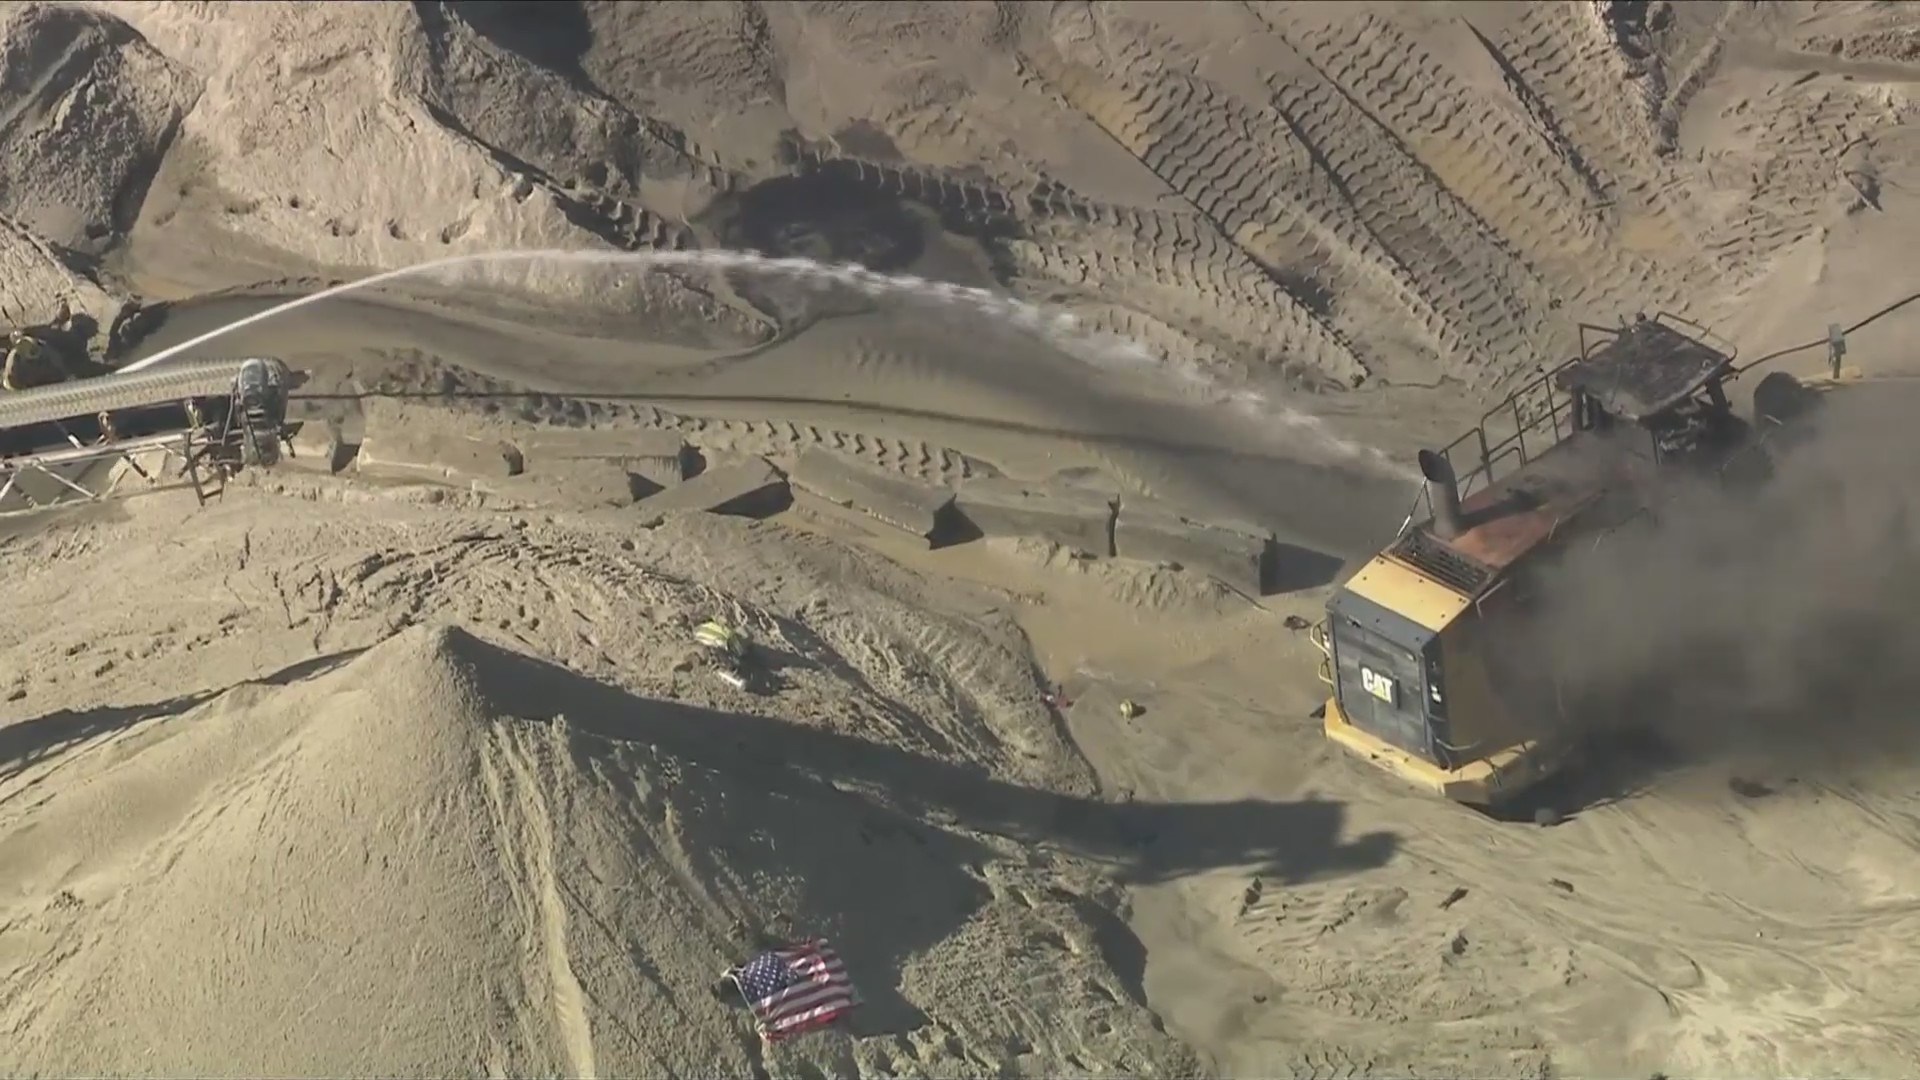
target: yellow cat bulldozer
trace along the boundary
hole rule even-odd
[[[1580,354],[1520,386],[1449,447],[1419,454],[1427,517],[1414,520],[1332,594],[1311,638],[1323,653],[1319,678],[1331,688],[1322,718],[1325,736],[1345,749],[1423,789],[1484,810],[1499,811],[1523,800],[1570,761],[1580,742],[1546,658],[1538,653],[1528,627],[1529,599],[1542,569],[1568,544],[1626,524],[1658,503],[1674,469],[1704,470],[1731,481],[1763,477],[1771,470],[1763,438],[1731,407],[1725,384],[1744,370],[1734,365],[1734,350],[1698,325],[1664,313],[1615,327],[1581,326]],[[1767,428],[1795,417],[1818,387],[1776,372],[1756,386],[1754,415]],[[1840,369],[1835,344],[1833,377],[1858,374]]]

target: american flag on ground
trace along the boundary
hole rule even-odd
[[[748,1002],[761,1034],[770,1042],[827,1025],[859,1004],[859,998],[840,958],[822,938],[806,942],[788,944],[760,953],[744,965],[725,972]]]

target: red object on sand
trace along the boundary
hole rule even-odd
[[[761,953],[744,965],[727,972],[748,1003],[762,1035],[771,1042],[828,1025],[860,1003],[843,962],[822,938],[806,942],[784,945]]]

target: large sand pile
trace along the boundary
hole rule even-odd
[[[1790,714],[1860,712],[1846,665],[1722,695],[1800,737],[1723,745],[1749,711],[1725,708],[1682,759],[1643,763],[1562,828],[1507,827],[1401,789],[1328,748],[1307,716],[1321,692],[1305,635],[1332,570],[1392,534],[1412,492],[1364,451],[1444,443],[1516,377],[1569,353],[1582,323],[1664,308],[1710,322],[1753,354],[1814,339],[1911,293],[1915,25],[1906,7],[1867,3],[1038,4],[198,3],[19,3],[0,15],[0,321],[42,320],[60,299],[107,331],[139,300],[171,300],[151,351],[331,279],[500,248],[574,248],[602,257],[727,248],[904,271],[1042,302],[1138,346],[1068,354],[975,304],[852,296],[740,271],[501,263],[294,311],[224,338],[211,351],[280,355],[314,375],[298,412],[338,434],[202,509],[178,492],[0,522],[0,1069],[17,1072],[765,1074],[770,1075],[1903,1075],[1913,1073],[1914,810],[1907,759],[1863,724],[1815,762]],[[1762,594],[1746,583],[1818,565],[1830,532],[1772,501],[1768,542],[1735,559],[1747,518],[1694,521],[1704,576],[1627,545],[1603,553],[1567,637],[1607,636],[1586,658],[1589,684],[1655,678],[1667,652],[1707,647],[1723,680],[1792,670],[1806,635],[1733,633],[1681,578],[1753,620],[1887,629],[1845,611],[1906,595],[1904,578],[1850,572],[1899,545],[1893,417],[1859,422],[1823,462],[1881,454],[1888,469],[1797,473],[1845,527],[1844,561]],[[772,476],[825,448],[906,509],[985,477],[1033,487],[1109,526],[1112,557],[1041,535],[929,549],[926,538],[803,490],[770,522],[628,507],[671,443],[670,488],[695,471]],[[708,985],[763,933],[831,936],[868,1001],[843,1030],[768,1049]],[[1192,559],[1125,556],[1120,521],[1180,533],[1183,514],[1322,566],[1275,596],[1206,577]],[[737,692],[699,667],[690,630],[720,614],[770,646],[774,686]],[[1848,359],[1878,374],[1904,365],[1916,304],[1851,337]]]
[[[873,593],[861,616],[798,617],[879,582],[830,552],[785,563],[798,577],[758,582],[734,567],[744,593],[718,595],[664,573],[684,545],[761,546],[692,520],[632,541],[614,527],[520,530],[392,505],[336,510],[322,535],[301,521],[262,527],[259,501],[245,498],[205,522],[235,596],[280,589],[284,605],[234,601],[212,624],[192,614],[193,588],[158,587],[120,607],[113,624],[14,625],[8,654],[25,662],[10,711],[33,715],[4,734],[5,995],[8,1072],[454,1073],[687,1074],[772,1067],[944,1074],[1181,1071],[1184,1052],[1154,1028],[1115,932],[1099,870],[1130,863],[1124,820],[1086,795],[1089,779],[1020,681],[1020,662],[995,633]],[[848,1038],[809,1040],[790,1058],[765,1062],[747,1019],[706,992],[721,967],[748,955],[757,933],[823,933],[837,942],[867,1000]],[[683,619],[704,609],[742,615],[781,656],[780,718],[733,711],[756,706],[694,673]],[[124,575],[153,561],[133,548],[137,519],[110,549],[53,558],[58,569]],[[173,696],[148,706],[54,709],[128,683]],[[70,686],[54,657],[87,656],[88,685]],[[208,550],[161,559],[183,584]],[[262,676],[227,690],[200,673],[239,669]],[[31,582],[14,579],[14,611],[38,611]],[[567,658],[599,679],[525,655],[536,649]],[[499,587],[523,573],[547,582],[530,594]],[[965,662],[960,670],[928,668],[922,649]],[[741,607],[756,592],[777,607]]]

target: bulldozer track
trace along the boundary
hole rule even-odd
[[[1373,1075],[1375,1063],[1371,1057],[1347,1047],[1322,1045],[1301,1052],[1299,1059],[1288,1064],[1288,1075],[1295,1080],[1349,1080]]]
[[[540,173],[521,174],[530,188],[544,191],[569,222],[623,251],[683,251],[701,246],[690,227],[672,222],[640,204],[584,184],[564,185]],[[743,302],[730,302],[699,281],[695,275],[660,266],[652,272],[671,280],[676,289],[657,293],[653,300],[664,308],[689,307],[705,320],[717,323],[742,336],[764,340],[776,334],[775,319]],[[734,177],[717,166],[700,164],[695,171],[704,170],[714,190],[730,190]]]
[[[1764,270],[1768,259],[1782,247],[1808,235],[1833,208],[1833,197],[1845,184],[1838,156],[1842,148],[1878,128],[1900,119],[1885,105],[1841,90],[1820,90],[1807,93],[1777,95],[1761,122],[1752,144],[1761,151],[1743,161],[1715,168],[1746,168],[1744,183],[1754,197],[1744,200],[1736,214],[1708,230],[1705,240],[1733,276],[1747,278]]]
[[[1237,281],[1260,284],[1237,288],[1242,303],[1257,302],[1261,317],[1256,322],[1297,360],[1343,379],[1358,381],[1368,370],[1350,342],[1231,239],[1234,224],[1249,225],[1265,219],[1258,189],[1267,170],[1257,145],[1231,125],[1236,116],[1218,107],[1224,100],[1192,79],[1170,76],[1132,51],[1133,60],[1115,81],[1064,60],[1037,55],[1024,58],[1030,70],[1195,208],[1221,243],[1209,261],[1231,264],[1223,250],[1237,251],[1242,268]],[[1168,260],[1177,265],[1186,260],[1177,252]],[[1195,281],[1204,276],[1190,271],[1182,276]]]
[[[1509,243],[1531,273],[1564,295],[1577,311],[1614,311],[1645,308],[1651,303],[1674,309],[1680,300],[1670,270],[1611,241],[1595,208],[1603,199],[1587,175],[1540,129],[1530,128],[1502,110],[1473,106],[1471,95],[1427,51],[1375,15],[1355,24],[1342,20],[1324,33],[1302,36],[1304,54],[1394,135],[1403,150],[1471,212],[1488,232]],[[1491,144],[1511,149],[1511,153],[1485,154],[1477,149]],[[1627,296],[1612,282],[1633,282],[1637,287]]]
[[[1191,211],[1146,210],[1091,200],[1044,176],[1024,189],[845,155],[818,145],[791,144],[787,157],[797,173],[827,172],[879,192],[920,203],[947,217],[1021,236],[1007,259],[1019,272],[1079,290],[1111,290],[1141,315],[1203,344],[1177,349],[1184,358],[1206,352],[1271,357],[1278,350],[1296,368],[1317,368],[1328,381],[1350,384],[1369,370],[1368,336],[1381,309],[1398,312],[1422,331],[1435,350],[1466,366],[1522,348],[1515,336],[1480,333],[1476,328],[1512,283],[1471,293],[1449,265],[1474,265],[1463,258],[1423,266],[1398,255],[1408,229],[1376,230],[1347,195],[1334,163],[1324,160],[1295,116],[1238,100],[1206,82],[1166,70],[1137,48],[1121,47],[1126,70],[1118,84],[1053,58],[1022,58],[1026,80],[1086,116],[1193,206]],[[1438,178],[1427,200],[1454,199],[1452,214],[1527,275],[1531,267]],[[1441,126],[1436,136],[1505,138],[1526,132],[1510,120],[1490,134]],[[1403,171],[1425,169],[1420,157],[1400,146]],[[1448,247],[1436,235],[1418,242],[1430,252]],[[1094,227],[1095,235],[1074,235],[1068,223]],[[1479,178],[1482,189],[1511,178]],[[1552,202],[1552,194],[1536,194],[1535,205]],[[1563,165],[1569,184],[1580,178]],[[1518,322],[1510,310],[1498,318]],[[1553,247],[1536,233],[1537,246]]]
[[[595,230],[610,242],[628,251],[653,250],[683,250],[693,245],[691,231],[666,219],[638,204],[620,199],[601,191],[589,191],[578,195],[547,185],[556,202],[570,218],[589,215],[602,227]]]
[[[920,157],[930,152],[939,153],[950,152],[949,148],[959,145],[971,150],[979,148],[980,141],[976,136],[976,127],[965,114],[943,105],[924,105],[893,110],[876,123],[906,155]]]
[[[647,45],[653,65],[673,79],[686,79],[697,73],[736,94],[763,93],[777,97],[784,89],[776,74],[779,64],[764,10],[756,3],[716,2],[703,5],[702,18],[684,20],[664,19],[646,21]]]
[[[879,162],[835,152],[828,147],[789,143],[787,153],[794,171],[801,174],[825,173],[884,194],[914,201],[933,210],[986,224],[1027,222],[1038,220],[1070,220],[1084,224],[1155,231],[1160,212],[1106,203],[1081,195],[1059,181],[1043,176],[1027,184],[1011,186],[953,176],[939,171]]]
[[[523,198],[534,190],[543,191],[570,222],[621,250],[681,250],[693,245],[690,230],[670,222],[637,203],[621,199],[601,189],[580,183],[564,184],[540,171],[520,172]]]
[[[1716,23],[1714,35],[1709,42],[1688,60],[1660,103],[1656,119],[1656,148],[1663,154],[1673,152],[1677,147],[1681,120],[1686,108],[1717,70],[1725,49],[1726,35],[1738,9],[1732,5],[1728,5]]]
[[[1340,180],[1344,192],[1362,188],[1378,193],[1373,198],[1352,200],[1356,211],[1412,276],[1412,284],[1439,316],[1427,329],[1452,353],[1475,358],[1480,364],[1505,359],[1528,348],[1523,315],[1529,301],[1545,301],[1541,284],[1526,265],[1386,131],[1328,80],[1273,80],[1269,87],[1276,93],[1276,105]],[[1352,135],[1368,130],[1378,137],[1360,140]]]
[[[1640,215],[1684,241],[1686,248],[1667,257],[1665,267],[1651,259],[1626,260],[1618,245],[1608,245],[1621,267],[1598,279],[1642,280],[1645,286],[1638,307],[1654,303],[1678,310],[1681,295],[1670,263],[1713,257],[1699,235],[1698,216],[1689,198],[1690,186],[1671,182],[1676,172],[1661,155],[1661,115],[1668,95],[1666,73],[1656,66],[1638,70],[1624,57],[1600,7],[1591,4],[1535,5],[1525,9],[1510,40],[1501,46],[1481,38],[1510,76],[1510,82],[1541,102],[1567,140],[1583,148],[1583,161],[1610,203],[1637,209]],[[1594,305],[1619,307],[1612,293],[1596,289]],[[1596,279],[1590,269],[1575,278]]]
[[[1334,304],[1333,321],[1364,348],[1373,315],[1370,310],[1352,325],[1343,311],[1363,293],[1415,323],[1436,352],[1448,352],[1444,322],[1408,268],[1358,214],[1338,175],[1289,117],[1267,104],[1256,107],[1241,103],[1236,108],[1249,129],[1270,148],[1284,148],[1267,156],[1269,206],[1279,211],[1282,220],[1276,225],[1257,217],[1236,229],[1233,239],[1244,248],[1264,255],[1296,244],[1304,253],[1306,271],[1319,281],[1321,290],[1350,302]],[[1292,51],[1276,34],[1273,45]]]
[[[1527,7],[1519,18],[1518,32],[1500,50],[1529,91],[1551,107],[1568,139],[1586,150],[1585,158],[1609,196],[1618,198],[1622,182],[1650,168],[1653,110],[1624,107],[1620,84],[1632,78],[1610,41],[1604,40],[1597,16],[1587,4],[1552,4]],[[1612,79],[1598,78],[1600,72],[1610,73]]]
[[[92,416],[97,413],[184,400],[195,397],[225,396],[231,389],[245,359],[216,359],[182,363],[124,375],[114,375],[32,389],[0,396],[0,429]]]
[[[603,190],[610,178],[622,175],[621,167],[612,162],[591,163],[584,169],[590,181],[572,175],[556,175],[536,162],[508,154],[474,133],[454,110],[428,101],[423,107],[455,137],[498,159],[520,186],[515,197],[524,201],[536,190],[544,192],[572,224],[623,250],[672,249],[689,244],[690,234],[684,227],[674,225],[645,207]],[[682,181],[693,179],[717,191],[729,190],[736,181],[731,173],[713,162],[705,150],[690,143],[686,136],[672,125],[618,108],[613,121],[622,120],[631,140],[647,147],[647,156],[673,163],[655,178]],[[466,226],[458,224],[444,231],[458,236]]]
[[[724,419],[686,415],[635,402],[537,392],[417,354],[393,354],[398,361],[389,377],[368,388],[368,395],[412,394],[453,384],[461,387],[462,396],[434,400],[434,406],[492,415],[509,414],[531,423],[562,427],[581,427],[620,424],[681,432],[690,444],[703,449],[788,459],[813,446],[831,449],[920,482],[950,485],[971,477],[998,475],[994,466],[954,450],[929,443],[847,431],[800,421]]]
[[[1322,33],[1301,35],[1297,43],[1318,67],[1368,105],[1434,176],[1485,221],[1500,223],[1530,255],[1566,244],[1593,245],[1599,238],[1595,217],[1578,209],[1588,199],[1582,179],[1539,135],[1500,110],[1473,107],[1470,93],[1420,45],[1372,14],[1361,20],[1338,20]],[[1501,146],[1502,153],[1486,153],[1487,146]]]
[[[1085,224],[1100,225],[1117,228],[1136,227],[1149,230],[1160,212],[1100,202],[1076,193],[1060,182],[1043,176],[1024,191],[1023,202],[1026,216],[1032,218],[1071,219]]]
[[[1397,263],[1337,202],[1322,199],[1303,203],[1299,197],[1330,186],[1317,174],[1311,151],[1294,136],[1284,119],[1266,108],[1256,108],[1220,92],[1203,81],[1163,70],[1156,74],[1187,107],[1186,112],[1210,121],[1179,128],[1161,157],[1192,173],[1190,177],[1174,173],[1169,179],[1196,190],[1195,201],[1202,214],[1217,223],[1223,234],[1265,272],[1285,282],[1287,291],[1321,312],[1332,308],[1332,298],[1351,288],[1377,289],[1383,282],[1415,319],[1430,315],[1415,295],[1394,288]],[[1210,183],[1212,177],[1231,177],[1231,182]]]
[[[1352,376],[1313,362],[1292,346],[1298,340],[1290,321],[1266,309],[1239,287],[1245,281],[1226,271],[1233,261],[1220,253],[1229,250],[1245,259],[1203,220],[1195,219],[1198,235],[1185,242],[1150,242],[1129,231],[1037,230],[1032,240],[1008,243],[1008,259],[1020,270],[1064,284],[1084,294],[1100,294],[1172,325],[1188,328],[1197,337],[1243,356],[1288,367],[1305,367],[1344,382]],[[1361,370],[1357,365],[1344,370],[1357,375]]]
[[[967,162],[984,174],[988,181],[1004,190],[1018,189],[1022,184],[1011,177],[1026,175],[1022,164],[1008,159],[999,145],[1003,138],[987,130],[967,112],[943,102],[899,109],[883,116],[875,122],[890,138],[903,155],[911,159],[935,163]]]
[[[1418,289],[1408,269],[1377,237],[1355,211],[1351,202],[1339,196],[1337,179],[1284,116],[1267,107],[1257,114],[1266,138],[1290,151],[1271,162],[1272,205],[1283,212],[1277,225],[1256,218],[1236,229],[1233,238],[1241,247],[1277,264],[1288,248],[1298,249],[1297,265],[1323,282],[1319,287],[1323,293],[1346,297],[1360,290],[1380,297],[1425,330],[1437,350],[1443,340],[1433,332],[1440,316]],[[1357,340],[1365,337],[1362,329],[1342,327]],[[1341,305],[1335,304],[1334,318],[1339,322]]]
[[[1268,78],[1276,106],[1296,134],[1335,179],[1341,194],[1380,183],[1397,198],[1344,199],[1406,272],[1405,283],[1428,313],[1413,312],[1425,331],[1465,364],[1486,363],[1487,353],[1499,358],[1524,342],[1522,315],[1512,300],[1538,281],[1526,258],[1411,147],[1370,105],[1378,105],[1357,93],[1352,70],[1373,60],[1351,38],[1316,35],[1297,41],[1274,34],[1288,44],[1312,74],[1305,79]],[[1406,114],[1415,107],[1402,83],[1372,85],[1371,89],[1390,108]],[[1497,286],[1476,288],[1459,277],[1455,267],[1468,269]]]
[[[1579,147],[1567,134],[1559,117],[1543,98],[1525,79],[1502,48],[1469,21],[1465,26],[1500,72],[1503,84],[1531,121],[1534,128],[1549,146],[1551,151],[1579,180],[1579,188],[1592,205],[1601,205],[1609,200],[1605,182],[1587,162]]]
[[[1144,312],[1118,304],[1089,302],[1069,305],[1068,309],[1082,326],[1092,331],[1139,343],[1152,353],[1182,363],[1213,370],[1232,366],[1233,359],[1227,351],[1213,346],[1190,333]]]
[[[540,191],[570,223],[620,251],[677,250],[698,246],[691,229],[671,222],[637,202],[604,191],[603,182],[621,172],[614,163],[600,162],[595,183],[554,175],[538,164],[506,154],[471,132],[460,118],[441,105],[423,101],[423,107],[453,138],[497,159],[514,182],[513,198],[524,201]],[[695,274],[668,268],[656,268],[646,287],[649,300],[662,311],[688,313],[746,339],[763,341],[774,334],[773,318],[747,304],[716,296]],[[647,142],[678,167],[665,173],[670,179],[703,181],[715,191],[731,190],[737,178],[671,125],[621,110],[618,115],[631,122],[634,140]],[[441,243],[452,243],[466,234],[472,219],[463,216],[440,231]]]
[[[1155,355],[1203,370],[1217,370],[1235,363],[1229,350],[1217,347],[1200,337],[1125,305],[1110,303],[1083,303],[1072,305],[1069,310],[1085,326],[1097,332],[1114,334],[1144,346]],[[1163,494],[1151,467],[1144,469],[1136,465],[1137,453],[1107,443],[1088,441],[1081,448],[1100,463],[1107,475],[1130,495],[1151,499]],[[1315,391],[1332,389],[1334,384],[1316,369],[1288,372]]]

